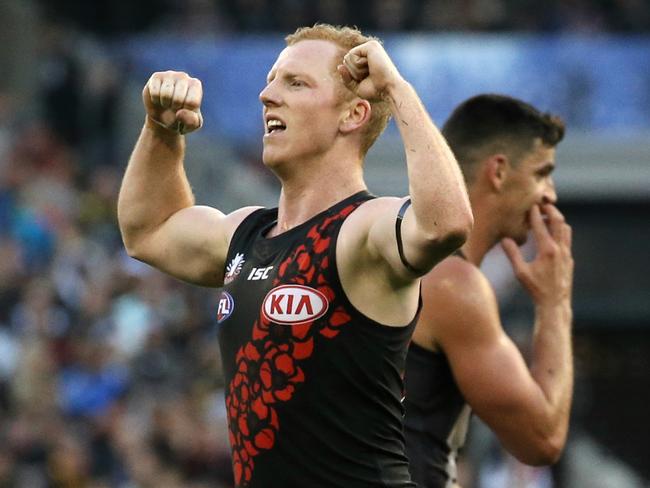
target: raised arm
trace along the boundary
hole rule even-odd
[[[530,263],[524,263],[519,254],[514,254],[518,276],[536,290],[533,295],[536,306],[536,320],[532,346],[532,361],[529,369],[518,349],[502,329],[494,293],[484,276],[470,264],[458,258],[451,258],[442,263],[423,279],[424,307],[414,337],[419,344],[430,347],[435,344],[443,350],[449,360],[456,382],[469,405],[494,431],[506,449],[524,463],[538,465],[553,463],[558,459],[566,442],[573,385],[573,365],[571,339],[571,281],[573,265],[570,252],[570,229],[557,215],[551,214],[551,232],[547,231],[538,211],[533,211],[532,219],[539,250],[537,257]]]
[[[345,69],[341,69],[345,81],[351,78],[359,82],[356,90],[358,95],[367,99],[382,97],[389,102],[392,114],[399,128],[405,151],[409,183],[409,190],[412,206],[407,210],[401,226],[401,236],[404,256],[409,264],[419,272],[413,273],[407,270],[396,252],[395,218],[402,202],[396,201],[389,203],[372,222],[368,242],[394,269],[400,275],[424,274],[436,263],[459,247],[466,239],[473,225],[473,217],[463,177],[453,154],[442,136],[431,120],[418,95],[411,85],[404,80],[378,41],[371,41],[351,50],[344,58]]]
[[[146,116],[145,123],[128,164],[118,198],[118,218],[123,240],[128,254],[183,280],[209,286],[219,286],[223,279],[223,267],[230,238],[236,227],[252,209],[242,209],[227,216],[213,208],[194,205],[194,198],[184,170],[185,134],[201,128],[203,120],[200,110],[202,90],[200,81],[183,73],[169,72],[154,73],[145,86],[142,93]]]

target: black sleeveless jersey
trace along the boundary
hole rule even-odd
[[[256,210],[239,225],[231,241],[217,315],[219,338],[226,381],[226,403],[236,486],[256,488],[343,488],[414,487],[409,475],[403,435],[402,380],[407,347],[416,319],[405,327],[391,327],[379,324],[360,313],[348,300],[339,281],[336,262],[336,245],[339,230],[346,217],[372,195],[360,191],[293,229],[272,238],[264,237],[277,219],[277,209]]]
[[[405,379],[406,395],[404,406],[406,411],[405,422],[405,433],[407,450],[412,478],[420,488],[444,488],[456,482],[457,473],[456,462],[458,451],[464,444],[471,413],[470,407],[466,403],[455,381],[446,356],[442,351],[432,352],[412,342],[409,347],[407,358]]]

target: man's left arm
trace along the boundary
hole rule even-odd
[[[401,225],[401,244],[395,241],[400,239],[395,230],[395,219],[402,202],[393,201],[385,213],[370,226],[368,243],[390,264],[398,276],[409,278],[425,273],[441,260],[463,244],[472,228],[473,218],[464,179],[454,155],[440,132],[433,123],[415,90],[400,74],[378,41],[371,41],[351,50],[344,58],[344,65],[350,77],[358,82],[357,95],[367,99],[381,97],[388,101],[403,141],[407,165],[411,206],[406,210]],[[398,243],[402,249],[402,256],[411,269],[407,268],[396,251]],[[347,74],[341,70],[345,80]]]
[[[393,116],[398,127],[403,141],[407,165],[411,208],[406,211],[402,224],[403,255],[407,262],[418,271],[425,272],[464,243],[473,227],[473,217],[464,179],[455,157],[440,132],[432,122],[418,95],[408,82],[400,81],[387,93]],[[387,246],[393,246],[393,242],[387,242]]]

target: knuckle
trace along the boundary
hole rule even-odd
[[[527,274],[524,270],[523,268],[515,267],[514,270],[514,274],[516,278],[523,281],[527,276]]]
[[[551,244],[544,249],[542,253],[542,256],[546,258],[553,259],[558,255],[558,250],[559,252],[558,246],[554,244]]]

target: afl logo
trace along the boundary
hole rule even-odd
[[[218,302],[217,319],[217,323],[220,323],[229,317],[232,313],[234,309],[234,300],[232,296],[226,291],[222,291]]]
[[[317,290],[306,286],[298,285],[282,285],[271,290],[266,296],[263,303],[262,311],[265,318],[275,323],[287,325],[294,324],[300,324],[315,320],[325,314],[329,305],[327,298],[323,293]]]

